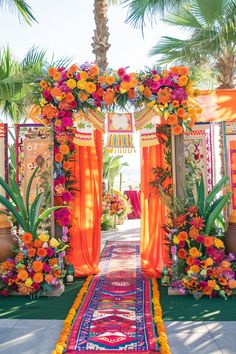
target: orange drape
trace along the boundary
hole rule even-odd
[[[69,260],[74,266],[76,276],[83,276],[97,273],[101,247],[101,237],[100,222],[102,203],[102,136],[99,131],[95,131],[95,146],[76,146],[75,162],[73,164],[73,173],[78,183],[79,191],[73,201],[72,210],[72,227],[70,230],[70,244],[71,248],[69,256]]]
[[[160,277],[164,264],[168,264],[168,248],[165,243],[164,234],[161,227],[165,222],[165,208],[161,201],[159,196],[155,189],[150,186],[150,182],[155,178],[152,171],[152,167],[162,166],[164,162],[163,153],[163,146],[161,144],[154,146],[141,148],[141,227],[141,259],[143,271],[149,276],[155,276]]]

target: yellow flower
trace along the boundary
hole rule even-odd
[[[175,244],[179,244],[180,241],[179,240],[177,236],[175,235],[173,238],[174,245]]]
[[[168,111],[165,111],[164,114],[164,119],[167,120],[170,114]]]
[[[107,76],[106,78],[106,82],[108,85],[112,85],[115,81],[115,78],[112,76]]]
[[[120,93],[122,94],[124,94],[128,91],[126,89],[120,88]]]
[[[40,101],[40,106],[43,107],[46,103],[47,105],[47,100],[46,102],[45,98],[42,98]]]
[[[153,107],[155,105],[155,101],[150,101],[152,102],[148,102],[147,105],[149,108]]]
[[[79,80],[77,83],[77,87],[80,89],[83,89],[84,90],[87,84],[87,81],[83,80]]]
[[[91,94],[92,92],[93,94],[96,90],[96,85],[92,82],[87,82],[85,88],[86,91]]]
[[[48,242],[49,238],[49,235],[47,234],[40,234],[38,237],[39,240],[43,242]]]
[[[68,79],[66,83],[67,85],[70,89],[74,89],[76,86],[76,80],[72,79],[69,79],[69,81]]]
[[[214,241],[215,246],[218,248],[224,248],[224,244],[219,238],[215,238]]]
[[[83,71],[82,72],[81,70],[80,75],[81,80],[85,80],[89,77],[88,76],[87,72]]]
[[[30,278],[29,278],[25,281],[25,285],[28,287],[29,287],[33,284],[33,280]]]
[[[140,92],[143,92],[144,90],[144,86],[143,85],[139,85],[138,89],[139,89]]]
[[[60,243],[58,240],[53,237],[53,238],[50,239],[50,246],[54,248],[56,248]]]

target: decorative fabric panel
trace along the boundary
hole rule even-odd
[[[7,124],[0,124],[0,175],[3,179],[7,181],[8,177],[8,148],[7,129]],[[0,195],[6,196],[4,190],[0,187]]]

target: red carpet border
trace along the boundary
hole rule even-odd
[[[131,353],[161,353],[166,354],[170,353],[163,322],[157,283],[155,279],[150,280],[142,274],[140,263],[140,251],[138,242],[128,242],[108,242],[102,255],[100,263],[100,267],[101,272],[92,278],[88,277],[83,287],[79,293],[67,317],[64,322],[64,327],[54,350],[51,354],[68,353],[66,354],[87,353],[93,353],[97,351],[100,353],[116,353],[120,351]]]

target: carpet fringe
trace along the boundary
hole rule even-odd
[[[152,286],[153,297],[152,301],[154,310],[154,321],[156,325],[158,333],[158,342],[160,345],[160,354],[171,354],[170,348],[169,348],[167,336],[165,327],[162,315],[162,310],[160,302],[160,293],[159,291],[157,282],[155,278],[151,278]]]
[[[80,290],[71,308],[70,309],[68,314],[64,322],[63,328],[60,334],[60,336],[53,351],[52,350],[52,354],[62,354],[66,347],[66,344],[69,337],[73,321],[76,315],[78,309],[83,299],[83,298],[87,291],[91,281],[92,281],[93,277],[93,275],[89,275],[91,276],[88,276],[84,284]]]

